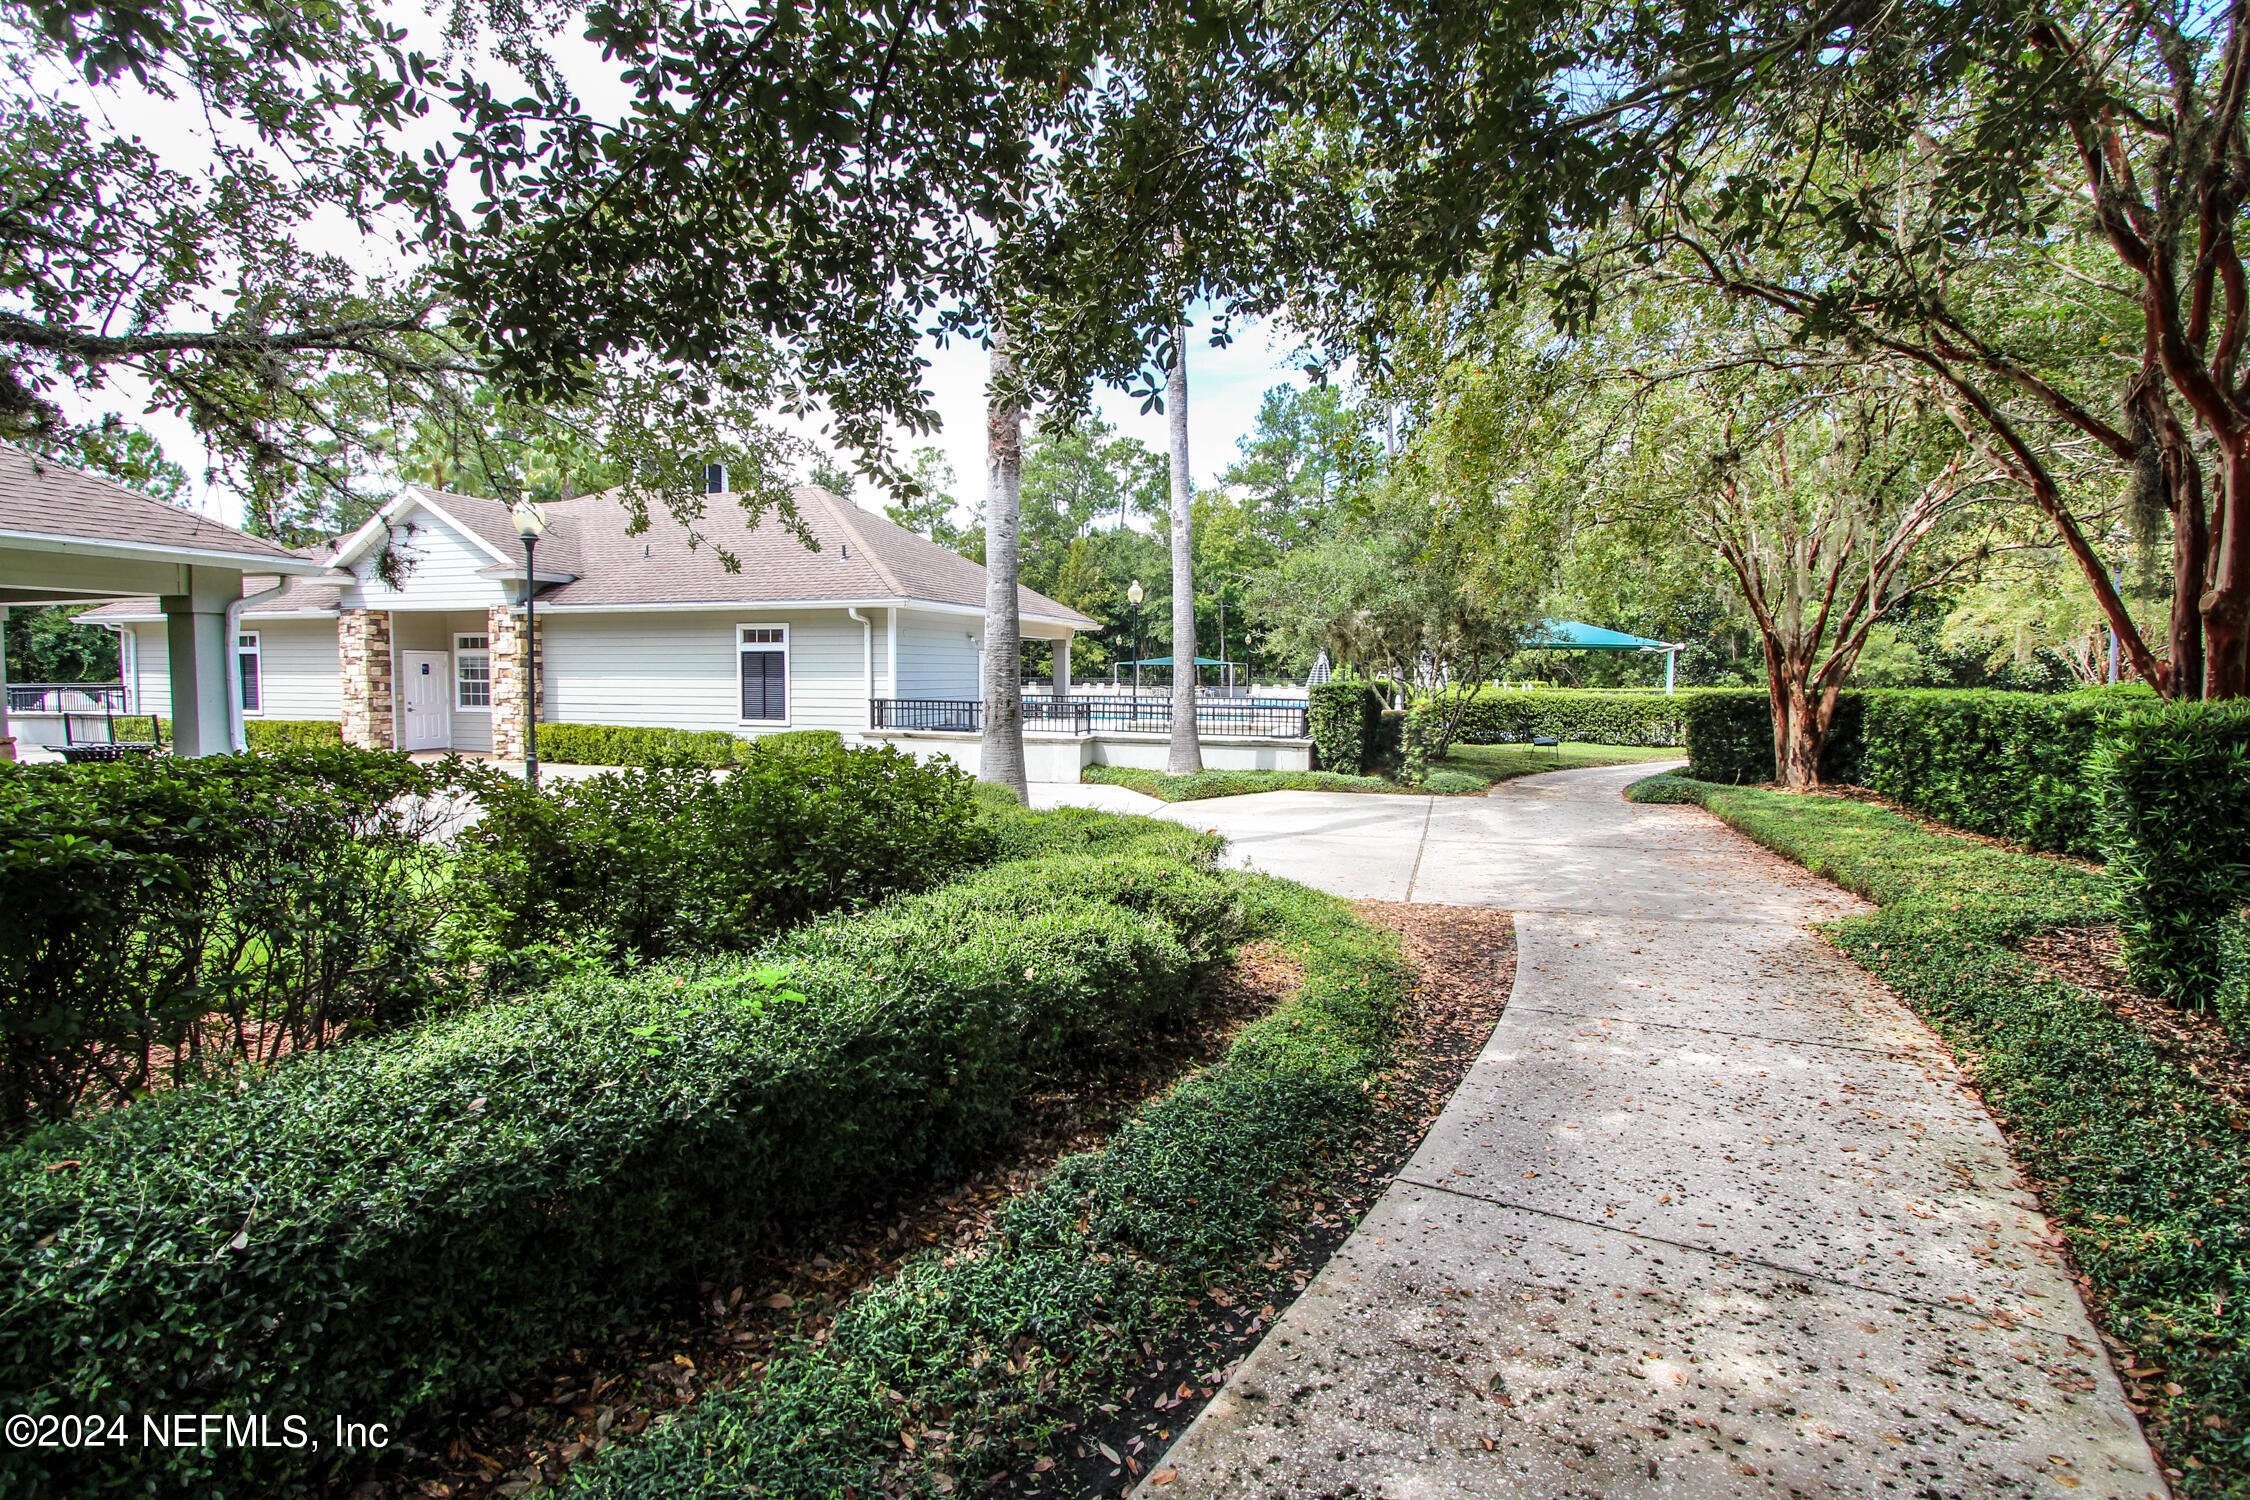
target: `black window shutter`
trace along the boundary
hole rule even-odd
[[[787,719],[785,656],[781,651],[749,650],[741,653],[742,693],[742,716],[747,720],[777,721]]]

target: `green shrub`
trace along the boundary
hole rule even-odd
[[[842,748],[842,736],[839,731],[827,729],[801,729],[766,733],[757,737],[753,743],[758,747],[769,752],[792,752],[819,753]],[[749,752],[749,744],[744,744],[740,753],[746,756]]]
[[[2098,842],[2105,850],[2129,974],[2138,988],[2200,1010],[2218,1006],[2226,971],[2224,949],[2229,921],[2250,904],[2250,703],[2143,706],[2107,723],[2091,770],[2103,793]]]
[[[1065,857],[1036,872],[985,871],[972,882],[796,932],[757,958],[571,980],[541,993],[253,1076],[236,1092],[185,1090],[48,1130],[0,1159],[0,1271],[10,1315],[0,1327],[0,1406],[36,1414],[171,1411],[304,1414],[323,1432],[334,1414],[414,1417],[498,1388],[559,1347],[595,1336],[687,1271],[903,1179],[950,1169],[1011,1125],[1023,1099],[1085,1048],[1129,1043],[1184,1006],[1195,954],[1216,952],[1238,919],[1231,891],[1201,869],[1142,858],[1119,870]],[[268,1449],[43,1452],[32,1496],[267,1492],[325,1456]]]
[[[512,778],[475,767],[466,772],[484,814],[462,837],[462,879],[489,903],[489,923],[503,950],[564,934],[592,938],[644,955],[746,948],[779,929],[824,911],[871,905],[896,892],[920,889],[989,854],[973,815],[969,778],[946,763],[919,763],[891,748],[754,748],[723,778],[691,770],[627,769],[533,792]]]
[[[2250,913],[2236,912],[2219,922],[2215,946],[2218,960],[2219,982],[2213,1009],[2227,1029],[2240,1041],[2250,1041]]]
[[[1857,771],[1848,778],[1952,825],[2042,848],[2088,855],[2098,853],[2099,782],[2087,765],[2101,727],[2146,700],[2102,692],[2047,695],[1988,691],[1896,690],[1864,694]]]
[[[537,726],[537,744],[540,758],[547,763],[660,768],[717,767],[734,764],[750,742],[728,731],[690,731],[658,727],[544,723]]]
[[[250,751],[264,753],[291,750],[313,750],[343,747],[341,722],[322,720],[305,721],[246,719],[244,723],[246,743]]]
[[[1682,707],[1694,694],[1676,696],[1556,689],[1519,692],[1488,688],[1480,690],[1464,708],[1455,743],[1475,745],[1525,743],[1536,737],[1596,744],[1656,747],[1682,744]],[[1416,717],[1425,718],[1429,710],[1417,708]]]
[[[1823,933],[1905,999],[1972,1066],[1980,1096],[2008,1128],[2016,1160],[2041,1187],[2042,1206],[2063,1230],[2113,1335],[2127,1342],[2132,1361],[2162,1367],[2183,1391],[2149,1419],[2150,1435],[2184,1476],[2174,1482],[2182,1496],[2241,1495],[2250,1473],[2241,1435],[2250,1421],[2250,1303],[2242,1295],[2243,1264],[2250,1259],[2250,1142],[2221,1100],[2185,1064],[2167,1059],[2149,1036],[2079,988],[2047,978],[2011,947],[2029,934],[2102,921],[2107,900],[2100,874],[1923,829],[1887,810],[1841,799],[1691,783],[1697,800],[1755,840],[1878,903],[1877,913],[1828,923]]]
[[[824,1339],[785,1351],[763,1378],[730,1391],[715,1391],[635,1444],[613,1446],[573,1476],[573,1493],[591,1500],[718,1500],[723,1497],[955,1492],[1051,1441],[1062,1409],[1116,1398],[1145,1377],[1142,1350],[1185,1329],[1208,1288],[1225,1285],[1248,1304],[1277,1274],[1263,1263],[1286,1220],[1281,1190],[1324,1191],[1372,1114],[1368,1091],[1387,1058],[1394,1017],[1410,979],[1394,937],[1357,919],[1344,902],[1262,877],[1227,877],[1248,898],[1250,931],[1278,938],[1305,967],[1301,988],[1283,1007],[1244,1030],[1223,1061],[1137,1111],[1101,1150],[1063,1160],[1042,1184],[1003,1209],[995,1241],[971,1254],[924,1257],[849,1301]],[[907,1454],[898,1433],[936,1426],[952,1432],[950,1446]]]
[[[1469,772],[1442,768],[1428,773],[1420,783],[1421,789],[1437,795],[1453,795],[1483,792],[1492,785],[1486,778]]]
[[[1345,679],[1308,688],[1308,727],[1319,769],[1347,775],[1364,774],[1380,755],[1382,701],[1372,684],[1360,679]]]
[[[439,959],[440,926],[449,899],[444,850],[432,841],[435,800],[453,784],[446,768],[411,766],[404,757],[335,749],[235,757],[157,758],[85,765],[0,765],[0,1012],[6,1054],[0,1072],[0,1133],[17,1134],[32,1118],[61,1119],[92,1096],[108,1102],[169,1075],[177,1082],[254,1055],[321,1044],[339,1027],[394,1027],[447,996],[451,982]]]
[[[990,842],[995,860],[1016,860],[1066,853],[1155,854],[1182,860],[1211,861],[1224,846],[1223,838],[1164,819],[1114,815],[1087,808],[1029,809],[1011,799],[978,805],[978,825]]]

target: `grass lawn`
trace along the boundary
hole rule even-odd
[[[2037,933],[2107,922],[2101,873],[1933,830],[1882,808],[1841,798],[1714,785],[1667,774],[1634,785],[1634,801],[1697,802],[1761,844],[1878,903],[1879,911],[1826,925],[1828,939],[1884,981],[1956,1048],[2067,1241],[2096,1319],[2127,1372],[2127,1388],[2185,1497],[2250,1497],[2250,1165],[2250,1119],[2238,1119],[2215,1090],[2086,990],[2046,975],[2014,948]]]
[[[1140,768],[1099,766],[1086,768],[1081,779],[1086,783],[1123,786],[1170,803],[1276,791],[1310,791],[1460,795],[1479,795],[1497,782],[1542,772],[1684,758],[1683,750],[1568,743],[1553,748],[1512,745],[1458,746],[1435,766],[1424,785],[1407,785],[1381,776],[1358,776],[1322,771],[1209,771],[1179,777]]]

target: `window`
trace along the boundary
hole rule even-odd
[[[455,639],[456,708],[463,710],[489,710],[491,703],[491,663],[488,637],[484,635],[458,635]]]
[[[259,637],[256,633],[238,634],[236,650],[242,709],[246,713],[261,712],[261,665]]]
[[[738,630],[738,650],[741,691],[741,716],[745,721],[778,722],[787,721],[787,626],[742,626]]]

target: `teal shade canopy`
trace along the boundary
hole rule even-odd
[[[1523,649],[1586,649],[1607,650],[1670,649],[1673,644],[1616,631],[1576,621],[1546,620],[1535,626],[1521,644]]]

